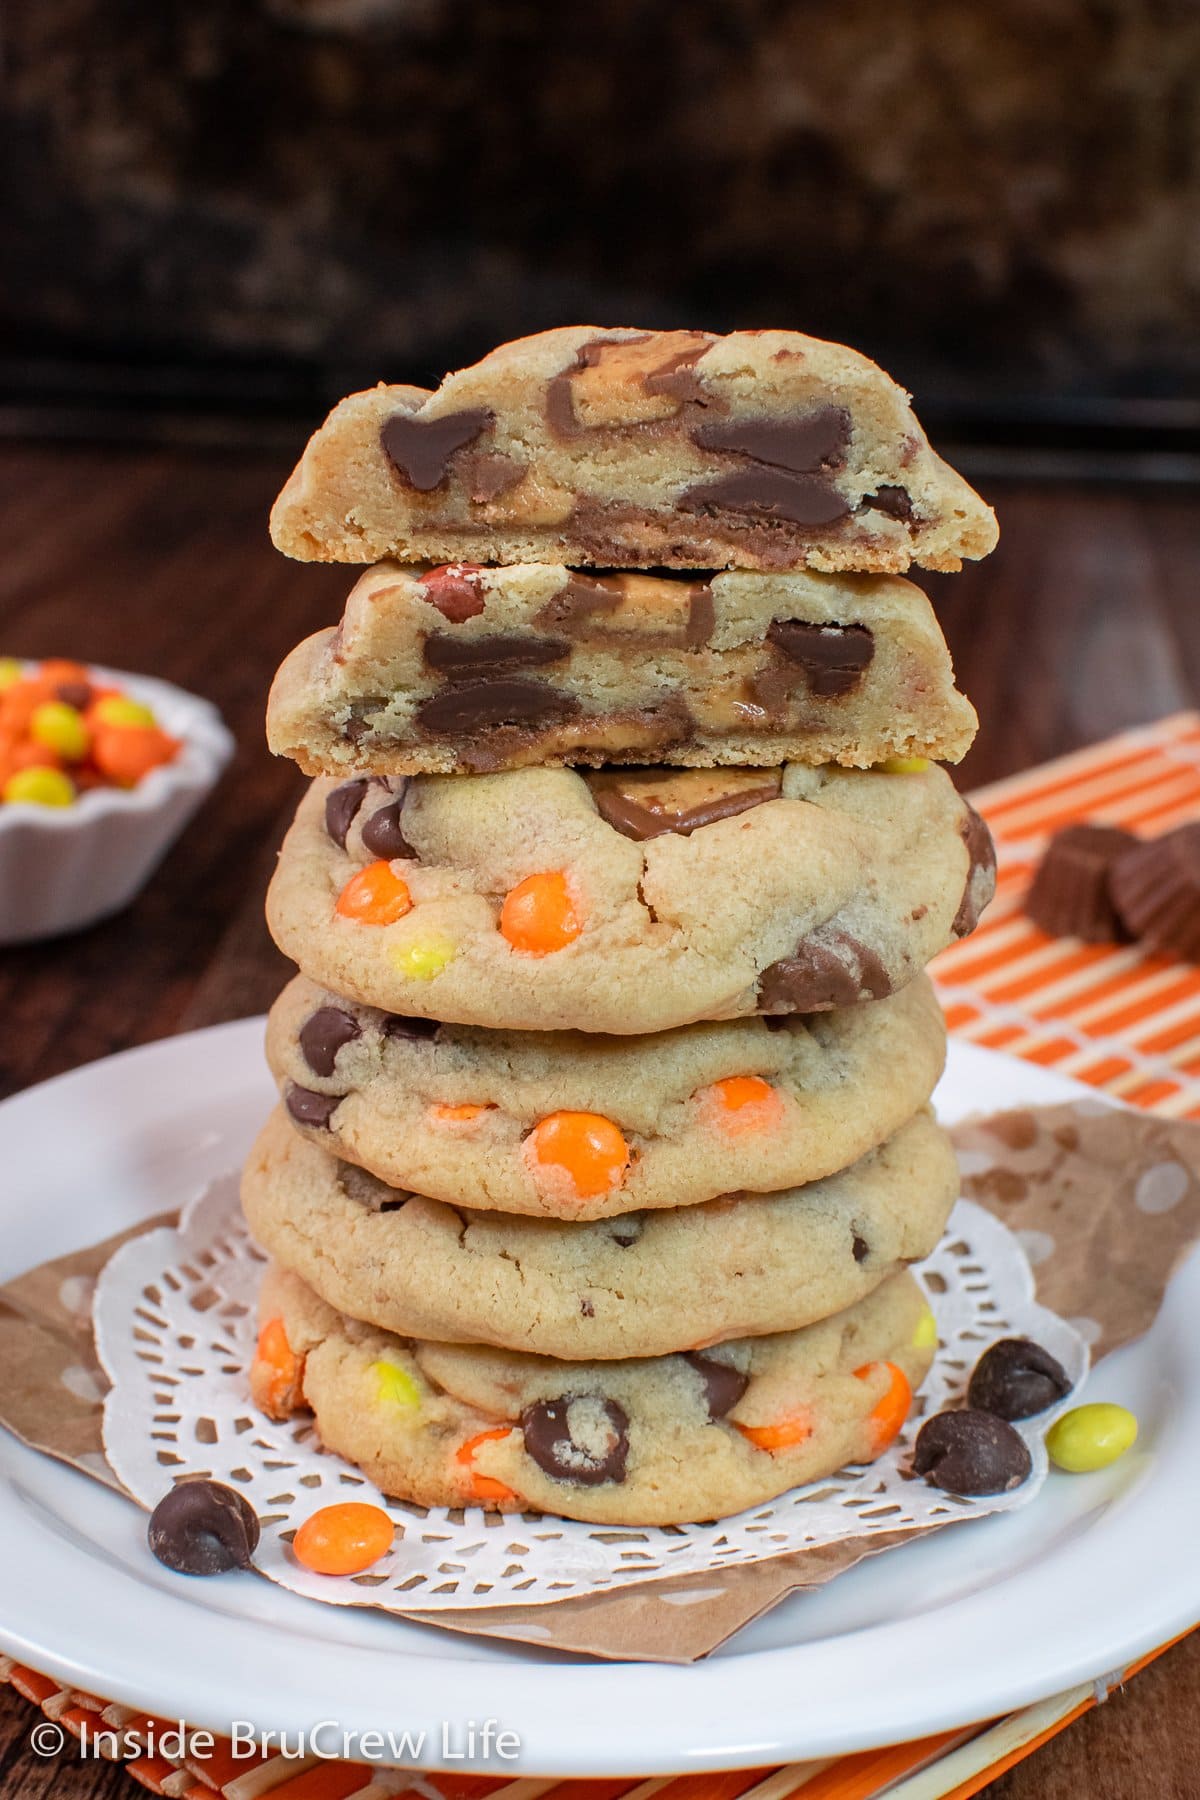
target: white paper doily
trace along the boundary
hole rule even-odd
[[[97,1351],[113,1385],[105,1401],[104,1438],[109,1463],[126,1489],[151,1509],[179,1476],[202,1473],[235,1486],[255,1508],[264,1527],[255,1565],[269,1578],[294,1591],[334,1603],[426,1610],[538,1603],[776,1556],[855,1537],[926,1527],[1022,1506],[1036,1497],[1047,1472],[1042,1436],[1057,1408],[1020,1427],[1033,1456],[1032,1476],[1011,1494],[971,1499],[953,1497],[903,1474],[920,1420],[958,1397],[985,1346],[1002,1336],[1029,1336],[1059,1358],[1076,1388],[1088,1369],[1088,1346],[1069,1324],[1035,1303],[1030,1265],[1015,1238],[991,1213],[960,1200],[938,1250],[917,1270],[938,1322],[941,1347],[908,1426],[885,1456],[715,1523],[661,1528],[596,1526],[537,1514],[494,1514],[478,1509],[426,1509],[384,1497],[353,1466],[319,1448],[308,1416],[277,1425],[259,1414],[248,1397],[247,1372],[256,1340],[256,1293],[266,1259],[248,1236],[232,1175],[213,1184],[186,1209],[178,1227],[157,1228],[123,1246],[105,1266],[96,1289],[94,1316]],[[288,1549],[291,1534],[319,1507],[350,1496],[384,1505],[396,1523],[395,1548],[370,1573],[352,1578],[319,1577],[298,1565]]]

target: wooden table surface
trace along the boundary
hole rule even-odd
[[[267,685],[283,654],[302,636],[337,619],[350,571],[290,564],[270,547],[266,511],[287,469],[275,459],[204,452],[0,445],[0,654],[70,656],[159,675],[216,701],[239,742],[233,768],[140,898],[121,916],[70,940],[0,953],[0,1093],[7,1093],[123,1047],[266,1009],[289,972],[262,924],[262,900],[275,851],[303,784],[294,768],[267,755],[261,726]],[[1011,481],[988,489],[1003,521],[1001,547],[989,560],[954,577],[929,578],[963,686],[984,722],[961,778],[977,785],[1117,730],[1193,704],[1200,689],[1200,511],[1191,495],[1151,488],[1022,485]],[[1092,1800],[1193,1800],[1200,1777],[1200,1634],[1172,1651],[1127,1690],[986,1791],[992,1800],[1046,1800],[1086,1794]],[[26,1748],[33,1711],[7,1691],[0,1698],[0,1792],[6,1800],[111,1800],[137,1791],[121,1770],[61,1760],[42,1764]]]

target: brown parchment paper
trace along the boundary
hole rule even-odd
[[[1200,1235],[1200,1124],[1171,1121],[1086,1100],[1075,1104],[999,1114],[963,1123],[952,1132],[963,1167],[963,1194],[992,1211],[1020,1236],[1034,1266],[1039,1301],[1080,1325],[1098,1356],[1142,1334],[1152,1323],[1171,1273]],[[822,1585],[858,1562],[930,1533],[907,1531],[798,1552],[792,1555],[538,1606],[438,1612],[405,1611],[398,1616],[473,1636],[493,1637],[609,1659],[685,1663],[699,1659],[791,1594]],[[100,1417],[104,1379],[91,1344],[90,1305],[94,1281],[110,1255],[132,1236],[172,1220],[167,1214],[85,1250],[37,1267],[0,1289],[0,1422],[27,1443],[114,1487],[119,1486],[104,1460]]]

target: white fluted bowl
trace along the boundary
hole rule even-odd
[[[159,724],[184,745],[173,762],[153,769],[132,789],[98,788],[86,791],[69,807],[55,808],[26,803],[0,803],[0,945],[10,945],[50,938],[84,928],[123,909],[137,895],[216,782],[234,752],[234,741],[213,704],[154,678],[93,666],[88,673],[98,685],[115,686],[152,708]]]

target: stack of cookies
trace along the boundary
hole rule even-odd
[[[994,883],[988,832],[938,765],[962,757],[977,727],[925,596],[901,576],[911,563],[946,570],[993,547],[996,523],[981,499],[932,452],[902,390],[861,355],[790,332],[694,333],[575,328],[507,345],[432,391],[386,385],[343,401],[313,438],[273,510],[273,540],[294,558],[368,563],[337,626],[301,643],[280,668],[269,703],[269,743],[314,777],[285,842],[267,905],[274,940],[301,969],[271,1012],[267,1052],[282,1096],[246,1167],[243,1203],[270,1257],[253,1392],[274,1417],[310,1408],[320,1437],[394,1496],[642,1525],[719,1517],[881,1452],[899,1431],[937,1347],[933,1321],[907,1266],[934,1248],[958,1189],[954,1157],[929,1108],[946,1036],[924,965],[973,927]]]

